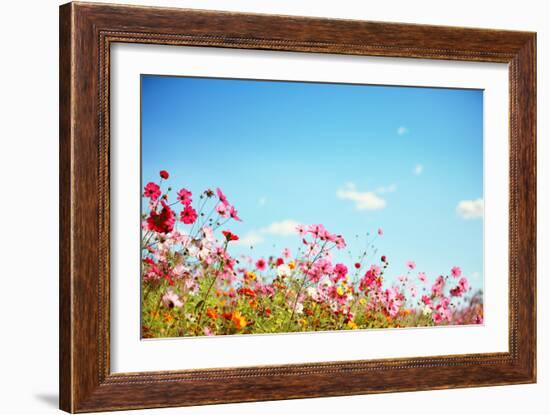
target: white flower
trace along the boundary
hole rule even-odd
[[[428,305],[426,305],[423,309],[422,314],[425,316],[431,315],[432,314],[432,310],[430,306]]]
[[[297,314],[301,314],[303,313],[303,309],[304,307],[302,303],[297,303],[295,309],[295,313]]]
[[[315,297],[316,295],[317,290],[313,287],[311,286],[306,288],[306,292],[309,297]]]
[[[179,277],[182,277],[185,273],[189,272],[189,268],[188,267],[183,265],[184,264],[177,264],[173,269],[173,273]]]
[[[277,266],[277,272],[278,276],[282,278],[283,277],[290,276],[291,272],[291,271],[288,265],[284,264]]]
[[[172,291],[172,289],[168,289],[164,295],[163,295],[161,300],[164,306],[168,308],[178,308],[182,306],[183,306],[183,302],[182,302],[177,294]]]

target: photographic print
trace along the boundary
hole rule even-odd
[[[141,277],[141,324],[141,338],[259,334],[321,331],[483,325],[483,90],[467,89],[141,75]]]

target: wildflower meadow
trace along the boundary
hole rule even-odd
[[[169,172],[162,170],[157,181],[147,183],[143,188],[144,210],[142,215],[141,262],[142,294],[142,338],[150,338],[368,329],[483,324],[483,292],[471,288],[467,277],[463,275],[459,264],[430,279],[412,259],[403,264],[393,264],[391,252],[379,254],[375,248],[377,238],[387,238],[382,229],[375,229],[366,236],[366,249],[353,255],[349,263],[334,261],[334,253],[346,248],[346,235],[339,234],[337,229],[327,229],[321,224],[301,224],[296,226],[294,244],[268,256],[232,255],[233,247],[240,237],[232,231],[232,225],[242,220],[233,204],[220,188],[198,190],[171,186]]]

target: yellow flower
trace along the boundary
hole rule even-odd
[[[245,274],[247,279],[252,280],[256,280],[257,277],[255,273],[250,271]]]
[[[348,327],[353,330],[358,329],[358,327],[356,323],[354,321],[350,320],[349,320],[347,324]]]
[[[290,261],[292,262],[288,263],[288,267],[292,270],[295,269],[296,265],[294,261]]]
[[[341,296],[345,295],[344,294],[344,292],[342,288],[342,287],[338,287],[336,290],[338,295]]]
[[[246,320],[239,311],[235,311],[232,315],[231,320],[237,329],[241,329],[245,327],[246,327],[247,323]]]
[[[365,298],[361,298],[359,301],[359,302],[361,305],[365,305],[367,302]]]

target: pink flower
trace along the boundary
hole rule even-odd
[[[406,262],[406,266],[411,270],[415,269],[416,265],[414,261],[410,260]]]
[[[262,258],[261,258],[257,260],[255,264],[257,269],[260,271],[264,271],[265,270],[267,266],[267,262]]]
[[[230,206],[230,211],[229,209],[230,217],[237,221],[242,221],[238,216],[237,210],[236,210],[234,206]]]
[[[451,275],[455,278],[456,278],[460,277],[461,273],[461,268],[457,266],[454,266],[451,270]]]
[[[169,173],[165,170],[161,170],[160,173],[159,172],[161,178],[166,180],[167,179],[169,178]]]
[[[198,214],[197,213],[193,207],[189,205],[188,204],[182,212],[181,210],[180,217],[180,221],[181,221],[185,224],[193,224],[196,220],[198,218]]]
[[[344,239],[341,235],[336,235],[334,239],[337,249],[342,249],[346,247],[346,243]]]
[[[429,305],[431,304],[431,300],[429,296],[425,295],[423,295],[421,299],[422,299],[422,301],[425,305]]]
[[[287,259],[291,257],[291,252],[288,248],[284,248],[282,252],[282,256]]]
[[[445,285],[445,281],[443,277],[443,276],[440,275],[436,280],[431,289],[433,297],[441,294],[444,286]]]
[[[220,188],[218,188],[220,187],[216,188],[216,192],[221,203],[222,203],[226,206],[229,207],[230,204],[229,203],[226,197]]]
[[[150,182],[145,186],[144,191],[144,196],[151,199],[151,200],[156,201],[159,197],[161,195],[160,188],[158,185],[152,182]]]
[[[360,282],[360,290],[364,291],[368,289],[372,289],[376,287],[381,287],[381,281],[380,276],[381,270],[379,266],[374,263],[366,272],[363,278]]]
[[[383,234],[383,230],[382,228],[378,228],[378,231],[377,232],[379,236],[382,236]]]
[[[188,190],[184,188],[182,188],[177,194],[177,200],[183,205],[190,205],[192,202],[192,193]]]
[[[426,283],[427,279],[426,274],[423,272],[419,272],[418,274],[418,278],[421,282]]]
[[[459,280],[458,284],[465,293],[469,288],[469,285],[468,280],[464,277],[463,277]]]
[[[161,301],[164,306],[168,308],[178,308],[182,306],[183,306],[183,302],[182,302],[177,294],[172,291],[172,289],[168,289],[164,295],[162,297]]]
[[[216,211],[221,217],[225,218],[229,218],[230,216],[230,211],[227,205],[222,202],[221,202],[216,205]]]
[[[307,231],[314,237],[317,238],[325,238],[326,232],[326,230],[322,224],[314,224],[309,226]]]
[[[298,232],[299,236],[303,237],[306,233],[306,227],[303,225],[300,224],[296,226],[296,231]]]
[[[334,268],[334,272],[336,275],[336,280],[344,279],[346,276],[348,272],[348,271],[347,267],[343,264],[341,263],[337,263]]]

